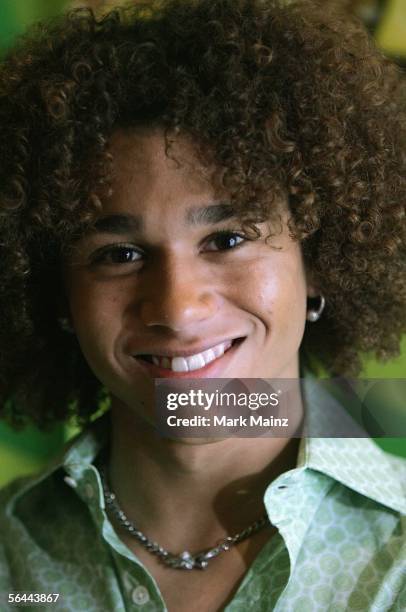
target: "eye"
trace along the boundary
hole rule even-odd
[[[241,245],[248,240],[246,237],[234,231],[222,231],[218,232],[210,237],[205,241],[205,251],[220,251],[231,250]]]
[[[128,245],[108,245],[110,246],[103,247],[91,255],[91,263],[95,265],[101,264],[114,265],[131,264],[140,261],[142,257],[142,253],[137,249]]]

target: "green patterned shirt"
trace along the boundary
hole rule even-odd
[[[406,460],[383,453],[369,438],[302,438],[296,468],[282,474],[269,484],[263,499],[270,520],[279,531],[263,548],[248,571],[231,602],[224,608],[228,612],[283,612],[406,611]],[[109,425],[107,413],[71,442],[61,455],[39,475],[16,480],[0,491],[0,611],[17,610],[6,601],[8,592],[60,593],[57,603],[36,606],[31,609],[77,612],[165,611],[166,607],[154,578],[116,534],[106,514],[99,472],[93,464],[98,453],[108,439]]]

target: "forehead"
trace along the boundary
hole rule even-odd
[[[103,218],[115,215],[130,215],[137,217],[135,229],[140,229],[168,225],[167,230],[173,232],[176,223],[185,226],[216,224],[233,217],[240,217],[244,212],[241,207],[231,202],[230,196],[221,185],[221,170],[208,160],[202,160],[199,145],[187,134],[175,135],[167,134],[160,128],[138,127],[130,130],[119,129],[113,134],[109,142],[109,152],[112,158],[111,195],[102,199],[102,208],[97,223],[102,232]],[[286,202],[279,198],[274,203],[274,210],[283,214],[287,212]],[[117,227],[121,224],[120,218],[115,220]]]
[[[112,156],[113,179],[113,187],[117,193],[120,189],[136,188],[148,191],[156,184],[161,187],[167,182],[172,188],[187,186],[190,191],[213,191],[213,176],[215,169],[213,165],[203,164],[198,154],[197,144],[187,135],[172,136],[164,133],[162,129],[145,127],[128,130],[117,130],[110,139],[109,151]]]
[[[132,224],[133,230],[142,230],[152,223],[156,226],[170,223],[173,230],[174,221],[190,226],[218,222],[233,216],[233,209],[223,191],[214,187],[212,178],[213,168],[199,160],[195,143],[187,136],[167,137],[162,129],[138,128],[130,130],[120,130],[115,132],[109,142],[109,152],[112,158],[111,195],[102,199],[102,210],[96,223],[97,229],[104,231],[104,218],[109,217],[109,229],[112,229],[111,216],[130,215],[134,217]],[[116,218],[113,222],[118,232],[123,226],[122,219]]]

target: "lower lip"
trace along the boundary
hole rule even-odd
[[[144,360],[135,358],[138,364],[153,378],[212,378],[221,377],[221,372],[228,364],[239,347],[246,338],[240,338],[234,342],[232,346],[220,357],[214,360],[202,368],[186,372],[175,372],[169,369],[163,368],[150,363]]]

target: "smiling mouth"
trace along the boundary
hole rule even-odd
[[[246,338],[238,338],[222,342],[202,352],[189,356],[177,356],[175,357],[143,354],[135,356],[135,358],[160,369],[167,370],[168,372],[183,373],[200,370],[219,359],[233,347],[242,342]]]

